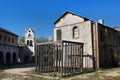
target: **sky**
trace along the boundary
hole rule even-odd
[[[55,27],[53,23],[61,16],[64,12],[69,11],[74,13],[91,19],[95,21],[97,21],[100,19],[104,19],[105,26],[106,25],[107,25],[111,27],[120,27],[120,0],[0,0],[0,27],[4,28],[12,32],[17,34],[20,37],[24,36],[25,32],[26,29],[30,27],[33,28],[34,28],[36,37],[43,37],[48,38],[46,37],[52,36],[52,38],[54,33],[53,31],[54,27]]]

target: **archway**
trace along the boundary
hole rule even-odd
[[[16,53],[13,53],[13,63],[16,63],[17,62],[17,58]]]
[[[11,54],[8,52],[7,51],[6,58],[6,63],[10,64],[11,62]]]
[[[30,40],[30,46],[33,46],[32,40]]]
[[[0,63],[1,65],[4,61],[4,56],[2,52],[0,50]]]

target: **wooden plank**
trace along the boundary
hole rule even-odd
[[[81,46],[81,52],[82,56],[81,54],[82,66],[82,74],[83,72],[83,46]]]
[[[62,64],[61,69],[61,76],[62,78],[64,74],[63,71],[63,47],[64,43],[62,41],[61,45],[62,43],[62,50],[61,61],[61,66]]]
[[[70,56],[71,62],[71,64],[70,75],[72,75],[72,43],[70,43],[70,54],[71,58]]]

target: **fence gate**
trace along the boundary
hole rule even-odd
[[[36,46],[36,71],[41,73],[50,75],[59,76],[64,77],[62,76],[67,76],[76,74],[84,72],[83,71],[83,43],[76,42],[66,41],[57,41],[57,42],[41,43],[37,43]]]

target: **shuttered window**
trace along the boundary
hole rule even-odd
[[[56,31],[57,36],[56,34],[57,37],[57,40],[61,40],[61,30],[60,29]]]

